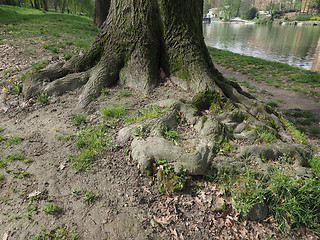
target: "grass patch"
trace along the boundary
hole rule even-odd
[[[84,192],[83,201],[84,202],[88,204],[92,204],[95,200],[99,198],[99,194],[94,194],[92,191],[88,190]]]
[[[100,112],[103,118],[103,119],[107,120],[118,119],[125,115],[127,111],[127,107],[120,105],[113,105],[111,106],[103,107]]]
[[[78,236],[75,230],[67,226],[59,226],[61,227],[56,227],[52,230],[48,231],[43,230],[40,234],[35,235],[30,238],[30,240],[35,240],[54,239],[76,240],[78,237]]]
[[[98,199],[100,195],[98,194],[96,194],[89,190],[83,190],[79,189],[81,190],[72,190],[72,196],[78,199],[82,197],[82,200],[84,203],[91,204]]]
[[[277,141],[278,139],[274,130],[273,132],[271,129],[263,127],[262,127],[258,129],[257,130],[257,135],[258,139],[265,143],[273,143]]]
[[[267,101],[266,104],[267,105],[271,107],[278,107],[278,103],[273,101]]]
[[[20,137],[10,137],[12,138],[8,138],[6,141],[8,146],[10,146],[14,144],[18,144],[18,143],[22,142],[22,138]]]
[[[147,119],[157,117],[167,111],[168,111],[168,108],[163,108],[155,106],[150,106],[152,107],[147,107],[140,110],[135,114],[129,116],[125,119],[126,125],[129,125],[135,123],[140,122]]]
[[[69,58],[72,54],[88,50],[91,44],[97,36],[99,30],[93,24],[92,18],[76,15],[59,13],[51,9],[47,12],[29,8],[22,8],[14,6],[0,5],[0,24],[3,35],[8,43],[14,43],[19,42],[27,44],[37,45],[40,49],[42,47],[55,54],[65,50],[68,45],[68,51],[72,53],[64,57]],[[28,54],[27,50],[24,54]],[[31,51],[29,54],[33,54]]]
[[[177,130],[178,129],[171,129],[166,126],[162,126],[162,129],[161,127],[160,131],[165,137],[166,138],[171,141],[175,143],[175,145],[178,145],[177,139],[179,138],[179,134]]]
[[[122,89],[122,90],[118,92],[118,95],[123,97],[127,97],[132,95],[130,91],[126,89]]]
[[[43,105],[47,105],[49,102],[49,98],[47,94],[41,94],[36,96],[35,97],[35,101],[40,104]]]
[[[33,70],[38,70],[43,68],[47,65],[48,61],[46,58],[45,60],[41,60],[32,64],[31,65]]]
[[[320,198],[319,200],[320,186],[319,176],[305,179],[294,177],[289,171],[284,168],[274,168],[273,173],[268,182],[264,182],[250,173],[240,177],[235,181],[234,190],[234,198],[236,207],[244,216],[247,215],[252,206],[257,203],[262,203],[267,204],[269,211],[273,214],[279,225],[279,228],[283,230],[289,230],[289,227],[294,228],[298,228],[301,224],[309,228],[315,228],[320,226],[319,212]]]
[[[75,126],[80,126],[84,124],[85,124],[85,122],[87,118],[87,116],[80,114],[71,114],[71,115],[73,118],[72,125]]]
[[[94,163],[94,159],[98,156],[104,151],[113,147],[113,144],[110,136],[109,135],[109,129],[102,124],[99,124],[95,126],[90,126],[86,128],[82,129],[76,134],[74,138],[75,138],[76,144],[80,152],[76,156],[68,155],[66,159],[71,160],[76,170],[81,171],[85,171],[91,168]]]
[[[48,203],[50,204],[45,205],[47,206],[42,210],[46,213],[49,214],[54,214],[58,211],[58,207],[54,204]]]
[[[320,192],[320,160],[319,156],[314,157],[311,163],[313,173],[306,177],[293,175],[293,172],[285,167],[285,162],[291,160],[285,156],[278,159],[279,164],[273,167],[273,171],[268,179],[263,178],[263,176],[255,173],[249,169],[245,173],[233,172],[228,172],[221,170],[210,176],[205,177],[219,184],[220,188],[232,195],[233,203],[244,219],[248,214],[255,204],[264,204],[268,209],[269,215],[273,215],[278,224],[278,228],[284,232],[294,229],[298,229],[301,225],[316,231],[320,224],[320,200],[319,196]]]

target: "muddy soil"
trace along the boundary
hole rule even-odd
[[[58,140],[58,136],[75,134],[79,128],[72,125],[72,113],[78,113],[75,102],[80,92],[72,92],[63,96],[49,98],[49,105],[42,105],[16,97],[4,101],[0,117],[0,125],[6,138],[20,137],[23,141],[10,145],[0,141],[0,159],[16,153],[23,153],[28,161],[12,161],[0,168],[0,173],[3,178],[0,182],[0,239],[27,239],[43,230],[48,231],[60,226],[74,229],[78,234],[78,239],[200,239],[283,239],[284,235],[276,229],[277,225],[272,217],[259,222],[243,220],[236,212],[230,201],[226,198],[226,206],[222,209],[213,209],[209,203],[218,202],[226,193],[215,184],[196,177],[190,178],[187,187],[183,192],[168,196],[161,194],[155,180],[141,175],[136,164],[131,160],[128,146],[107,151],[98,158],[92,168],[85,172],[77,172],[70,161],[65,157],[69,154],[76,154],[78,150],[72,140]],[[158,86],[148,97],[131,91],[131,95],[125,97],[118,93],[124,89],[120,86],[113,87],[108,94],[93,101],[84,112],[87,116],[87,125],[93,124],[100,120],[100,107],[117,103],[127,105],[131,112],[158,100],[172,98],[190,99],[191,95],[168,81]],[[302,228],[295,232],[285,236],[286,239],[317,239],[314,234]],[[88,204],[80,193],[80,190],[93,192],[97,197]],[[0,83],[1,89],[7,86],[9,76],[4,77],[2,73],[7,67],[2,65],[0,71]],[[54,204],[59,208],[53,214],[48,214],[44,210],[48,204]],[[298,105],[302,109],[307,109],[302,105]],[[114,134],[120,129],[113,129]],[[319,109],[318,104],[315,109]]]

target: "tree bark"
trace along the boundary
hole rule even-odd
[[[95,7],[93,19],[94,21],[94,25],[100,28],[107,17],[109,11],[110,5],[110,0],[95,0]]]
[[[47,0],[41,0],[43,8],[45,11],[48,11],[48,5]]]
[[[35,9],[40,9],[40,4],[39,0],[34,0],[34,5]]]
[[[118,81],[145,94],[156,85],[160,69],[178,85],[195,93],[209,89],[217,91],[238,102],[241,91],[237,86],[237,91],[230,85],[214,67],[203,39],[202,30],[202,19],[203,1],[197,0],[111,0],[108,16],[104,23],[100,34],[89,50],[83,55],[72,59],[62,66],[54,67],[37,72],[31,75],[24,85],[24,95],[27,99],[39,93],[60,94],[85,84],[79,100],[79,105],[85,107],[93,97],[98,96],[102,88],[110,86]],[[72,78],[82,84],[74,84]],[[43,81],[49,82],[44,86]],[[79,75],[81,73],[80,81]]]

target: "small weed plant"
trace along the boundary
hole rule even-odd
[[[144,129],[142,125],[137,125],[137,127],[136,127],[134,135],[138,137],[142,137],[142,138],[147,136],[148,134],[148,132]]]
[[[40,104],[43,105],[47,105],[49,102],[49,98],[47,94],[41,94],[36,96],[35,97],[35,101]]]
[[[48,61],[46,58],[45,60],[41,60],[35,63],[34,63],[31,65],[34,70],[38,70],[43,68],[47,65]]]
[[[76,189],[78,190],[72,190],[72,194],[71,195],[77,199],[80,199],[82,196],[82,201],[85,203],[90,204],[94,203],[99,197],[101,195],[93,193],[92,191],[88,190]]]
[[[111,106],[103,107],[100,112],[101,112],[101,116],[106,120],[111,120],[118,119],[125,115],[127,111],[127,108],[125,106],[119,105],[113,105]]]
[[[123,89],[119,91],[118,94],[118,95],[123,97],[127,97],[132,95],[130,91],[126,89]]]
[[[175,143],[175,145],[179,145],[178,144],[177,140],[179,139],[179,134],[177,130],[178,129],[173,129],[166,126],[162,126],[162,128],[160,130],[161,133],[169,140]]]
[[[75,126],[80,126],[85,124],[87,117],[87,116],[80,114],[71,114],[71,115],[73,118],[72,125]]]
[[[58,207],[54,204],[48,203],[50,204],[45,205],[47,206],[42,210],[46,213],[49,214],[54,214],[58,211]]]
[[[84,193],[83,200],[84,203],[91,204],[99,198],[99,194],[95,194],[91,191],[90,190],[86,190]]]

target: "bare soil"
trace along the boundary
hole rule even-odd
[[[57,140],[57,136],[77,133],[77,127],[73,126],[71,114],[77,112],[75,105],[79,92],[74,92],[58,97],[49,98],[49,104],[44,106],[15,96],[7,100],[1,91],[3,103],[0,107],[0,127],[4,128],[4,137],[22,137],[22,143],[10,145],[0,142],[0,158],[22,151],[26,157],[31,158],[31,162],[12,161],[5,167],[0,168],[3,179],[0,183],[0,239],[28,239],[42,230],[49,231],[58,226],[74,228],[80,239],[223,239],[317,239],[316,235],[302,228],[285,236],[277,230],[277,226],[272,216],[260,222],[250,221],[241,218],[227,197],[225,210],[215,211],[208,205],[227,194],[215,184],[196,177],[189,179],[188,187],[182,192],[169,196],[160,193],[154,178],[142,177],[136,165],[130,158],[130,152],[127,147],[106,152],[97,159],[93,168],[86,172],[76,172],[71,162],[66,161],[66,154],[77,154],[77,149],[74,142]],[[146,105],[158,100],[172,98],[190,99],[191,95],[170,83],[160,84],[148,97],[132,92],[131,96],[123,97],[118,94],[122,87],[114,86],[108,95],[102,96],[91,103],[85,112],[88,116],[86,124],[93,124],[99,120],[101,107],[118,103],[130,106],[130,110],[139,109]],[[287,90],[269,89],[275,99],[284,98],[284,108],[298,107],[319,114],[319,103],[314,103],[305,97],[293,95]],[[7,87],[9,78],[13,75],[4,77],[3,72],[19,64],[20,59],[14,57],[18,48],[0,45],[0,49],[5,49],[6,61],[0,60],[0,89]],[[76,191],[81,190],[89,190],[98,195],[97,199],[89,204],[83,201],[82,196],[77,196]],[[50,215],[43,210],[49,202],[58,206],[58,211]],[[33,61],[41,59],[46,54],[42,53],[38,59],[28,59],[21,63],[22,69]],[[226,75],[235,73],[220,67],[218,69]],[[244,76],[237,74],[237,78],[246,80]],[[30,201],[33,197],[32,206],[36,207],[30,210]],[[18,173],[29,173],[23,176]]]

